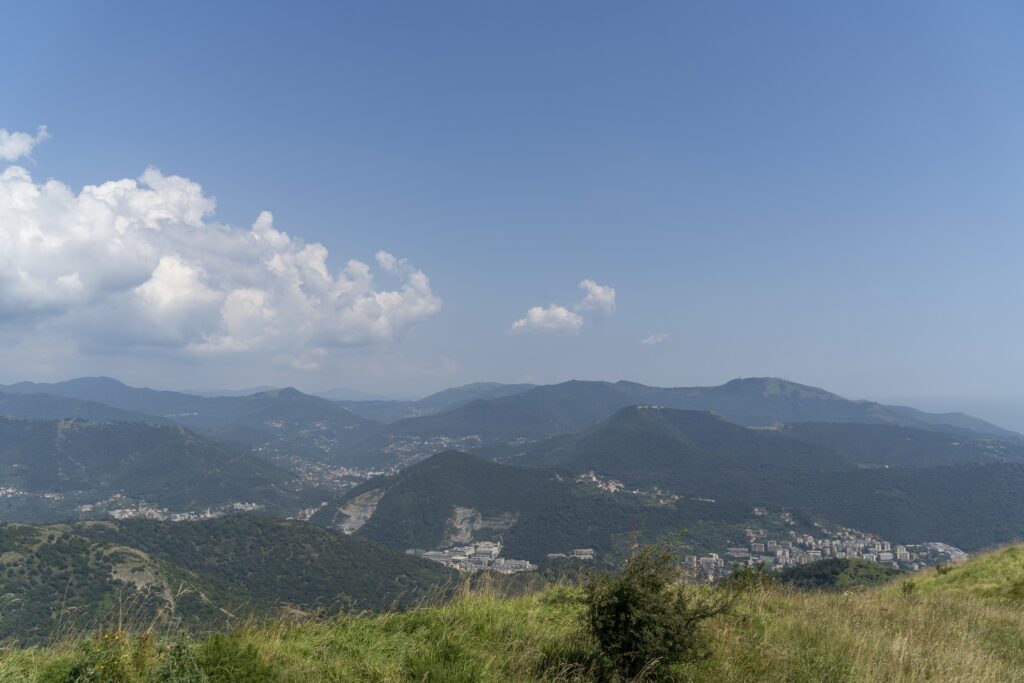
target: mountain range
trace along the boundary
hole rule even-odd
[[[822,390],[775,379],[735,380],[719,387],[666,389],[625,382],[569,382],[549,386],[478,384],[455,388],[418,401],[336,402],[285,387],[243,396],[210,397],[130,387],[107,377],[0,387],[0,519],[43,526],[0,525],[0,633],[28,637],[51,633],[58,623],[97,624],[128,594],[140,619],[174,620],[191,629],[221,624],[235,616],[265,614],[285,604],[299,611],[411,604],[453,579],[447,568],[406,555],[408,549],[440,549],[484,540],[501,541],[503,557],[545,563],[548,555],[592,547],[601,564],[618,562],[640,543],[680,534],[692,553],[720,552],[755,528],[778,538],[840,526],[867,532],[895,543],[945,542],[971,551],[1016,539],[1024,525],[1024,437],[964,414],[935,414],[839,397]]]
[[[740,425],[752,427],[775,426],[788,423],[819,422],[895,425],[973,437],[1020,441],[1024,436],[962,413],[935,414],[865,401],[852,401],[823,390],[773,378],[737,379],[717,387],[659,388],[628,382],[595,382],[575,381],[529,388],[518,386],[513,394],[492,398],[478,398],[439,413],[397,420],[340,450],[343,461],[360,464],[412,455],[426,456],[446,445],[483,453],[500,458],[522,453],[524,446],[553,436],[583,431],[623,408],[637,404],[689,410],[712,411]],[[360,406],[349,404],[358,413]]]
[[[478,400],[438,415],[403,423],[406,430],[415,429],[411,425],[428,425],[428,430],[458,434],[475,425],[485,433],[497,436],[547,436],[584,429],[622,408],[633,405],[653,405],[669,408],[715,412],[738,424],[753,427],[795,422],[852,422],[874,424],[891,424],[954,432],[963,431],[1001,438],[1020,438],[1018,434],[961,413],[931,414],[909,408],[888,406],[870,401],[851,401],[821,389],[774,378],[736,379],[716,387],[660,388],[622,381],[613,383],[574,381],[538,387],[486,402]]]
[[[258,448],[268,457],[286,458],[296,456],[317,459],[332,455],[334,451],[375,431],[379,425],[330,400],[308,395],[291,388],[275,389],[246,396],[228,396],[208,397],[178,392],[129,387],[113,378],[78,378],[52,384],[22,383],[0,387],[0,414],[28,417],[60,418],[95,415],[93,419],[128,421],[154,421],[177,424],[219,439]],[[22,404],[33,403],[41,405],[33,416]],[[97,404],[108,407],[106,414],[97,408]],[[48,402],[39,396],[51,396]]]
[[[530,390],[536,386],[531,384],[505,384],[489,382],[479,382],[457,387],[449,388],[415,401],[376,400],[338,400],[344,405],[361,416],[384,423],[392,423],[404,418],[427,416],[457,408],[477,400],[488,400],[510,396]],[[328,398],[334,398],[328,394],[320,394]]]
[[[352,531],[400,549],[436,547],[490,529],[530,560],[575,544],[611,550],[631,528],[651,533],[686,527],[711,539],[748,521],[753,505],[768,505],[909,540],[927,532],[968,544],[1009,539],[1019,505],[1011,499],[1019,484],[1024,442],[1017,434],[963,414],[935,414],[863,401],[850,401],[822,390],[776,379],[739,379],[717,387],[659,388],[624,382],[568,382],[550,386],[478,384],[455,388],[415,402],[339,403],[286,388],[242,396],[211,397],[130,387],[110,378],[85,378],[52,384],[23,383],[0,388],[0,413],[20,417],[0,419],[0,482],[18,493],[0,498],[0,518],[11,520],[44,520],[107,514],[110,507],[152,505],[175,513],[247,503],[267,514],[294,516],[311,507],[316,523]],[[339,493],[346,483],[321,487],[324,470],[340,466],[379,470],[397,466],[398,474]],[[591,472],[634,490],[635,494],[610,496],[576,479]],[[427,412],[388,423],[367,417],[372,413]],[[468,451],[479,457],[451,453],[428,459],[434,452]]]

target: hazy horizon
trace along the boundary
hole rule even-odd
[[[807,386],[811,386],[835,393],[845,399],[871,401],[889,405],[906,406],[933,413],[963,413],[980,418],[1001,427],[1024,433],[1024,400],[1013,397],[980,399],[976,398],[923,396],[912,397],[902,396],[886,397],[845,395],[825,387],[783,377],[779,378]],[[290,387],[311,395],[320,395],[337,400],[363,401],[368,400],[397,401],[415,401],[447,389],[478,383],[512,384],[491,379],[480,379],[461,384],[440,386],[433,390],[421,393],[405,392],[387,393],[341,385],[312,386],[287,384],[277,385],[257,384],[245,387],[194,387],[171,384],[151,384],[127,381],[122,377],[107,375],[98,375],[90,377],[109,377],[130,386],[210,396],[241,396]],[[667,388],[697,386],[718,386],[737,379],[750,379],[754,377],[730,377],[719,382],[704,384],[672,384],[642,383],[651,386]],[[555,382],[532,383],[540,385],[553,384],[572,380],[605,382],[636,381],[628,378],[575,377]],[[25,379],[10,381],[0,381],[0,386],[21,382],[46,383],[80,379],[86,376],[75,376],[43,380]],[[339,393],[344,395],[328,396],[333,393]]]

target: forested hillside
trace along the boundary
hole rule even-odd
[[[180,511],[240,501],[269,506],[281,501],[281,486],[292,478],[291,474],[248,453],[202,437],[180,427],[137,422],[133,423],[22,420],[0,417],[0,475],[5,485],[21,491],[39,494],[53,492],[83,503],[95,502],[115,494],[123,494],[132,499]],[[56,505],[62,499],[50,497]]]
[[[847,423],[793,423],[780,429],[784,435],[831,449],[858,463],[865,465],[901,467],[927,467],[963,464],[986,464],[1000,462],[1024,462],[1024,444],[1014,441],[972,438],[968,436],[893,425],[878,425]]]
[[[340,524],[348,518],[344,511],[353,502],[372,500],[373,513],[357,533],[398,549],[431,548],[455,544],[456,537],[504,541],[504,556],[541,561],[549,553],[563,553],[579,547],[593,547],[604,560],[624,555],[636,539],[654,540],[687,529],[686,543],[698,550],[717,549],[724,537],[742,537],[743,528],[753,517],[747,503],[716,503],[692,500],[669,500],[650,495],[604,492],[548,470],[512,467],[454,451],[436,455],[393,476],[371,480],[346,496],[340,507],[324,508],[312,521],[327,525]]]
[[[194,629],[217,627],[250,615],[271,614],[286,605],[301,610],[383,609],[409,605],[440,593],[453,579],[453,574],[439,565],[399,553],[360,537],[351,537],[306,523],[242,516],[199,522],[165,523],[139,520],[122,522],[90,522],[36,527],[19,525],[0,525],[0,605],[0,637],[36,638],[51,635],[60,629],[108,626],[129,618],[137,627],[154,621]]]

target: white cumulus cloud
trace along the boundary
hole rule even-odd
[[[12,162],[24,157],[30,156],[34,147],[41,142],[49,137],[46,126],[40,126],[34,135],[22,132],[10,132],[6,129],[0,128],[0,160]]]
[[[313,366],[333,348],[387,343],[441,309],[441,299],[432,292],[428,277],[408,262],[381,250],[374,258],[387,286],[379,284],[371,266],[354,259],[335,271],[328,264],[328,250],[319,243],[306,243],[275,227],[271,213],[262,212],[248,231],[213,221],[215,202],[195,181],[149,169],[138,180],[124,179],[87,186],[77,193],[56,179],[37,183],[25,168],[11,165],[0,173],[0,327],[26,334],[45,328],[46,334],[63,333],[76,342],[109,351],[147,346],[167,348],[197,355],[251,351],[291,358],[296,365]],[[25,156],[46,133],[42,128],[29,143],[2,130],[0,157]]]
[[[665,341],[669,338],[669,334],[657,333],[656,334],[652,334],[641,340],[641,344],[648,346],[655,346]]]
[[[616,290],[613,287],[601,285],[590,279],[585,279],[579,283],[579,287],[586,292],[585,297],[575,308],[580,311],[601,310],[609,314],[615,311]]]
[[[536,306],[528,310],[526,316],[514,322],[512,328],[513,333],[577,334],[584,323],[582,316],[560,305],[552,304],[546,307]]]
[[[526,316],[514,322],[512,326],[512,332],[517,333],[577,334],[585,323],[582,313],[595,310],[600,310],[607,314],[614,312],[616,292],[613,287],[600,285],[591,279],[583,279],[578,286],[586,292],[584,298],[570,310],[564,306],[553,303],[545,307],[537,306],[528,309]]]

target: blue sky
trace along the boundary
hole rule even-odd
[[[191,335],[174,333],[197,316],[133,322],[125,299],[149,274],[125,276],[119,290],[108,271],[62,308],[14,295],[0,316],[0,380],[37,379],[101,372],[139,383],[199,387],[290,383],[313,390],[342,385],[377,392],[420,392],[473,380],[554,382],[570,378],[630,379],[658,385],[716,384],[737,376],[779,375],[856,397],[917,400],[938,408],[988,402],[987,414],[1007,421],[1024,377],[1021,256],[1024,252],[1024,5],[1018,2],[479,3],[2,3],[0,128],[31,133],[44,124],[50,136],[17,161],[37,186],[54,177],[77,194],[84,186],[140,177],[148,166],[196,182],[217,207],[205,220],[247,231],[264,209],[295,244],[321,243],[331,272],[355,258],[375,270],[373,293],[399,292],[415,271],[429,277],[429,290],[400,318],[375,318],[356,334],[331,324],[352,309],[317,310],[319,328],[237,352],[239,338],[223,332],[224,308]],[[178,272],[224,281],[206,294],[220,307],[228,291],[260,289],[234,271],[245,270],[247,251],[226,264],[182,252],[173,240],[147,246],[177,258]],[[555,304],[581,319],[577,328],[510,333],[530,308]],[[615,307],[579,309],[585,278],[615,290]],[[3,267],[55,275],[39,254],[14,253]],[[379,249],[410,262],[387,278],[374,259]],[[96,252],[79,249],[66,256],[72,267]],[[666,335],[656,346],[640,343],[652,335]],[[167,323],[159,336],[142,330]]]

